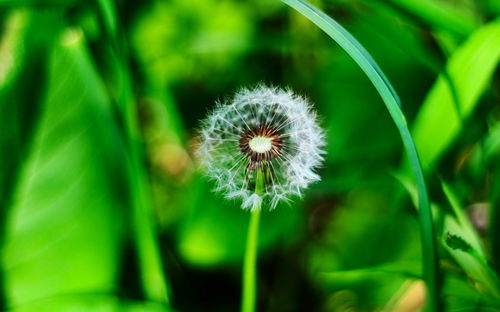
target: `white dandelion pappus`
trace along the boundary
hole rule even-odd
[[[288,202],[292,196],[302,196],[302,190],[311,183],[321,179],[315,171],[323,162],[324,133],[317,123],[316,115],[305,98],[295,95],[290,91],[260,85],[253,89],[241,89],[228,103],[218,103],[213,111],[203,120],[199,138],[200,144],[197,155],[208,176],[216,181],[216,190],[224,192],[226,198],[242,199],[242,208],[253,209],[263,202],[273,209],[281,202]],[[264,192],[257,194],[255,190],[257,170],[264,172]]]

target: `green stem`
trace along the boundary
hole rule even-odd
[[[242,312],[255,312],[256,292],[256,263],[257,257],[258,235],[260,213],[261,209],[260,204],[251,212],[251,216],[247,236],[243,273],[243,291],[242,295],[243,297],[241,309]]]
[[[245,254],[244,258],[243,275],[242,300],[241,312],[254,312],[256,304],[256,288],[257,255],[258,239],[259,225],[261,210],[261,202],[256,202],[252,208],[250,220],[247,235]],[[259,169],[256,175],[256,185],[255,194],[262,194],[264,190],[264,175],[263,171]]]

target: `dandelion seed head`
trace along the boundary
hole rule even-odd
[[[261,203],[266,203],[272,210],[280,203],[291,202],[291,197],[302,196],[302,192],[311,183],[320,179],[319,175],[314,171],[322,164],[324,152],[324,132],[318,125],[316,115],[305,98],[298,96],[287,90],[260,85],[252,89],[241,89],[230,101],[217,103],[215,109],[202,121],[199,138],[200,144],[197,150],[197,155],[208,176],[216,182],[216,190],[224,193],[226,198],[241,200],[243,208],[252,208]],[[258,169],[265,173],[265,190],[258,195],[255,191],[256,177]]]

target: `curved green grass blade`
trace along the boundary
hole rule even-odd
[[[381,95],[383,99],[390,99],[396,106],[400,106],[400,101],[396,92],[380,68],[371,56],[361,44],[346,30],[339,24],[327,15],[308,3],[302,0],[281,0],[299,12],[310,20],[326,33],[340,45],[353,59],[367,75]],[[389,104],[388,108],[392,116],[392,112],[400,111],[398,107],[394,110]]]
[[[437,311],[439,307],[438,300],[439,294],[437,256],[432,218],[424,177],[417,152],[414,143],[407,125],[406,119],[400,108],[400,101],[395,91],[379,67],[367,51],[363,48],[359,42],[340,25],[331,18],[310,4],[302,0],[281,0],[285,3],[293,8],[306,17],[324,31],[346,51],[367,75],[381,96],[391,116],[397,127],[400,134],[412,168],[415,176],[418,193],[419,217],[423,255],[423,276],[426,283],[428,294],[428,308],[433,311]]]

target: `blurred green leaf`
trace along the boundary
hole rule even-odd
[[[458,222],[460,225],[465,236],[463,237],[466,241],[472,245],[472,247],[479,256],[486,260],[486,252],[485,252],[480,238],[470,221],[469,218],[462,207],[458,199],[450,186],[443,182],[441,184],[445,195],[450,204]],[[444,238],[448,240],[448,237]]]
[[[481,292],[481,289],[478,289],[465,280],[460,276],[456,274],[449,274],[446,278],[443,292],[447,299],[447,307],[446,311],[455,312],[471,311],[492,312],[497,312],[500,308],[500,304],[498,300],[487,295]]]
[[[454,248],[455,246],[447,244],[448,234],[443,234],[443,244],[453,258],[460,266],[469,277],[478,282],[484,287],[489,294],[497,298],[500,298],[500,294],[499,281],[497,277],[489,266],[485,259],[474,249],[464,250],[460,248]],[[472,246],[469,242],[464,240],[467,234],[453,217],[449,216],[445,216],[443,233],[451,233],[453,236],[460,237],[466,245]]]
[[[473,34],[468,39],[451,57],[447,65],[446,70],[455,85],[459,103],[455,103],[449,84],[444,75],[440,75],[436,82],[428,94],[413,124],[413,133],[415,140],[424,169],[429,169],[445,151],[462,129],[464,119],[468,117],[477,105],[481,96],[487,88],[500,58],[500,19],[482,27]]]
[[[34,130],[37,124],[45,92],[47,71],[46,66],[46,60],[49,48],[59,32],[59,11],[43,11],[35,13],[27,8],[7,10],[3,22],[4,30],[2,34],[0,45],[0,123],[1,127],[0,138],[0,255],[2,251],[1,247],[5,239],[5,225],[6,215],[13,199],[13,192],[18,183],[20,170],[30,149]],[[0,309],[5,308],[3,273],[0,271]],[[30,79],[37,76],[38,80]]]
[[[9,11],[4,22],[5,26],[0,47],[0,55],[2,55],[2,62],[0,68],[0,122],[1,126],[0,151],[10,151],[2,154],[2,161],[0,161],[0,216],[7,210],[11,196],[12,190],[16,183],[18,174],[18,168],[22,164],[25,154],[29,149],[33,131],[37,122],[45,91],[47,74],[46,65],[47,54],[55,36],[59,32],[57,20],[60,15],[56,12],[41,12],[35,13],[27,9]],[[30,79],[37,76],[38,80]]]
[[[444,1],[424,0],[390,0],[383,2],[387,2],[423,20],[435,30],[442,30],[451,32],[462,36],[466,36],[472,32],[479,26],[479,19],[473,15],[471,12],[455,3],[449,3]]]
[[[22,171],[8,223],[6,238],[2,256],[8,303],[10,307],[24,311],[40,311],[38,302],[53,297],[75,294],[113,294],[117,288],[116,284],[123,230],[123,179],[121,157],[122,150],[117,128],[104,88],[91,63],[84,45],[83,35],[77,28],[65,32],[60,43],[55,46],[50,61],[49,85],[40,124],[35,134],[33,148]],[[43,306],[44,311],[56,311],[57,304]],[[83,295],[80,302],[84,306],[93,300]]]

